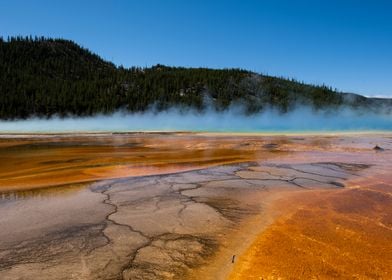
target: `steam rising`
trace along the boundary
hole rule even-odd
[[[62,118],[56,117],[48,119],[33,118],[25,120],[7,121],[0,121],[0,133],[35,133],[82,132],[113,132],[136,131],[198,131],[221,132],[273,132],[352,131],[366,131],[371,130],[392,131],[392,113],[377,113],[361,114],[356,111],[346,109],[332,112],[322,111],[316,112],[307,107],[294,110],[288,113],[282,114],[274,110],[267,110],[261,113],[250,115],[243,114],[241,108],[233,107],[220,113],[210,109],[203,113],[190,110],[185,112],[179,109],[172,109],[161,112],[150,111],[143,113],[128,113],[118,112],[111,115],[97,115],[93,117],[72,117]]]

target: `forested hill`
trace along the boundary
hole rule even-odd
[[[7,40],[0,38],[0,119],[26,118],[33,116],[47,117],[55,115],[63,116],[72,115],[82,116],[126,110],[136,112],[147,110],[153,106],[157,110],[163,110],[174,106],[182,108],[193,108],[201,111],[209,106],[217,110],[224,110],[232,104],[240,104],[249,114],[273,107],[283,112],[287,112],[296,106],[305,104],[317,109],[325,109],[346,106],[368,110],[376,110],[380,106],[392,108],[392,99],[366,98],[360,95],[340,93],[325,86],[307,85],[296,81],[262,75],[239,69],[216,69],[171,67],[159,65],[149,68],[134,67],[127,69],[115,65],[102,59],[97,55],[69,40],[58,39],[14,37]]]

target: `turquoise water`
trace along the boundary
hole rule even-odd
[[[298,110],[285,114],[280,114],[274,111],[270,111],[259,114],[247,116],[234,110],[217,113],[218,112],[202,113],[192,112],[182,113],[176,110],[171,110],[166,112],[154,113],[150,112],[142,114],[124,114],[120,113],[82,118],[60,118],[42,119],[34,118],[26,120],[8,121],[0,121],[0,133],[42,133],[49,132],[53,133],[60,132],[113,132],[136,131],[175,131],[218,132],[315,132],[340,132],[369,131],[392,131],[392,114],[360,114],[350,111],[328,112],[315,112],[308,110]]]

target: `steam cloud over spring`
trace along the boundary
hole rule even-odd
[[[275,132],[316,131],[365,131],[369,130],[392,131],[392,115],[388,113],[370,113],[366,114],[347,109],[329,112],[325,111],[315,111],[306,107],[297,109],[287,113],[283,114],[273,110],[266,110],[261,113],[250,115],[243,114],[241,108],[233,107],[229,110],[219,112],[208,110],[202,113],[191,110],[185,112],[175,108],[161,112],[150,111],[143,113],[134,113],[134,114],[119,112],[109,115],[98,115],[91,117],[68,117],[64,118],[54,117],[49,119],[35,118],[24,120],[0,121],[0,132],[26,133],[43,132],[85,132],[144,131],[205,131],[228,132]]]

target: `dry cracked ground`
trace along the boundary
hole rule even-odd
[[[275,213],[268,210],[271,203],[284,194],[317,189],[342,189],[349,181],[365,175],[382,161],[390,163],[385,153],[379,160],[374,152],[369,149],[367,156],[372,155],[374,159],[367,161],[362,158],[325,154],[321,151],[304,156],[294,155],[285,158],[226,165],[170,174],[105,180],[86,185],[72,185],[55,189],[32,192],[27,195],[19,192],[4,194],[0,202],[0,279],[195,279],[217,279],[226,277],[232,268],[232,263],[248,247],[259,232],[273,221]],[[391,166],[384,166],[384,172]]]

